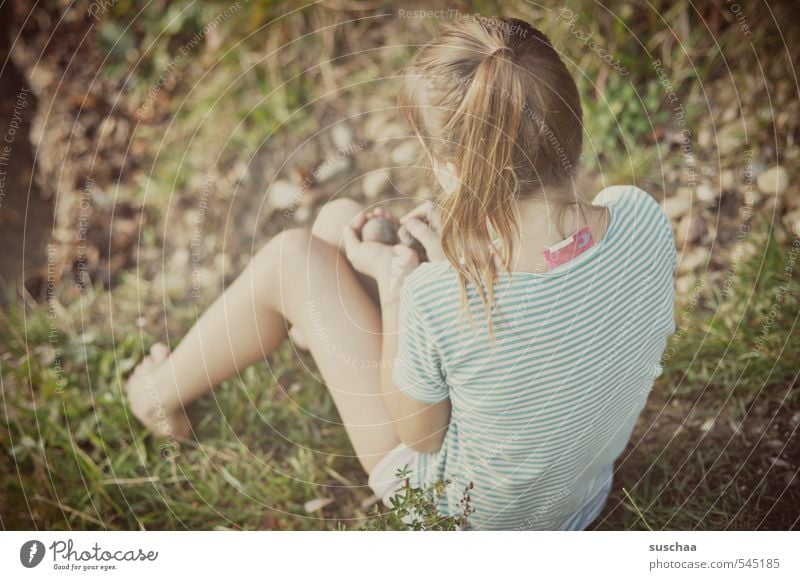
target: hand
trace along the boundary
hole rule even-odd
[[[361,212],[344,232],[344,247],[345,253],[352,266],[358,271],[375,279],[384,291],[398,291],[404,277],[419,265],[419,261],[414,251],[400,244],[391,245],[370,241],[363,241],[361,233],[364,226],[372,217],[386,217],[385,212],[380,208],[372,212]]]
[[[400,219],[401,225],[405,227],[411,235],[419,241],[425,249],[429,261],[441,261],[446,259],[441,244],[441,215],[439,209],[430,202],[425,202]]]

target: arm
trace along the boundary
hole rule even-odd
[[[381,389],[384,403],[402,442],[418,452],[434,452],[440,449],[449,425],[451,407],[449,397],[431,404],[421,402],[406,395],[394,383],[393,373],[397,360],[399,337],[400,288],[406,276],[419,265],[419,258],[414,251],[403,245],[390,246],[374,242],[364,242],[359,233],[370,215],[362,212],[344,232],[344,244],[347,257],[355,269],[375,279],[378,286],[383,322],[382,330],[383,338],[381,368]],[[412,235],[422,243],[430,260],[444,259],[437,234],[428,225],[417,219],[417,214],[413,212],[402,220]]]
[[[451,404],[449,397],[435,404],[428,404],[417,401],[403,394],[394,383],[393,371],[397,358],[399,327],[399,307],[400,301],[399,290],[391,287],[390,282],[384,278],[383,283],[379,282],[379,290],[383,323],[383,340],[381,372],[381,388],[385,405],[393,421],[402,442],[417,451],[427,453],[438,451],[441,447],[450,421]]]

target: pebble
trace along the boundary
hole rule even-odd
[[[736,178],[734,172],[731,170],[723,170],[720,175],[720,179],[719,180],[721,189],[726,190],[733,190],[736,185]]]
[[[316,183],[321,184],[325,183],[336,177],[349,169],[350,165],[350,158],[345,156],[341,157],[337,156],[326,160],[319,165],[313,172],[314,179]]]
[[[725,125],[717,132],[716,137],[715,144],[720,156],[727,156],[736,152],[745,143],[745,128],[740,121],[734,121]]]
[[[789,188],[789,179],[788,172],[781,166],[774,166],[759,174],[757,178],[757,186],[761,192],[768,195],[782,194]]]
[[[381,194],[390,180],[391,172],[389,169],[379,169],[369,173],[364,176],[362,186],[364,195],[369,199],[375,199]]]
[[[293,215],[294,219],[299,223],[307,223],[311,216],[311,208],[304,206],[297,208]]]
[[[397,233],[396,226],[390,221],[383,218],[377,217],[369,220],[363,227],[361,231],[361,237],[363,241],[372,241],[384,244],[393,245],[397,242]]]
[[[676,235],[676,241],[678,245],[693,244],[699,241],[706,232],[706,225],[704,220],[698,216],[686,215],[681,220],[677,228]]]
[[[397,235],[400,242],[416,252],[420,260],[420,262],[427,261],[427,256],[426,251],[422,243],[411,235],[403,225],[398,230]]]
[[[408,136],[408,132],[399,122],[395,121],[391,115],[383,112],[378,112],[370,115],[364,125],[364,134],[369,140],[376,141],[383,141],[389,139],[394,139]]]
[[[663,209],[666,215],[671,219],[678,219],[691,212],[692,204],[692,198],[681,195],[676,195],[676,196],[664,199]]]
[[[746,187],[744,193],[744,202],[749,205],[753,206],[758,204],[764,198],[758,191],[751,187]]]
[[[682,275],[677,277],[675,283],[676,291],[679,295],[684,296],[688,295],[691,291],[695,283],[695,279],[686,275]]]
[[[708,250],[704,248],[700,247],[683,254],[683,255],[679,257],[678,272],[683,273],[693,271],[707,263],[708,259]]]
[[[786,220],[788,228],[795,236],[800,236],[800,210],[796,210],[786,216]]]
[[[277,180],[269,187],[268,197],[269,203],[274,207],[278,209],[286,209],[296,205],[302,200],[303,192],[297,186],[286,180]]]
[[[391,161],[398,165],[406,165],[412,162],[418,156],[418,144],[412,140],[408,140],[395,147],[391,154]]]
[[[331,128],[331,137],[334,144],[338,149],[346,151],[353,142],[354,140],[354,134],[351,128],[344,123],[338,123]]]
[[[702,202],[707,203],[711,203],[716,202],[719,196],[720,191],[717,189],[715,189],[706,184],[702,184],[697,187],[696,194],[697,198]]]
[[[336,500],[333,498],[318,498],[308,501],[304,505],[304,509],[306,513],[312,513],[316,512],[333,503]]]

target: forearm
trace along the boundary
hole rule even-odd
[[[393,372],[397,361],[400,326],[399,321],[400,299],[398,290],[379,283],[379,290],[383,323],[382,332],[381,390],[384,404],[402,442],[419,452],[430,453],[440,449],[449,424],[450,412],[449,398],[435,404],[425,404],[410,398],[403,393],[394,382]]]
[[[379,283],[378,288],[382,317],[382,338],[381,387],[384,403],[390,416],[396,423],[402,421],[401,410],[404,395],[399,391],[394,383],[393,372],[397,359],[399,322],[399,309],[400,299],[399,290],[387,283]]]

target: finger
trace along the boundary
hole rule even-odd
[[[410,218],[405,221],[404,225],[410,234],[420,242],[425,247],[426,251],[431,251],[439,242],[439,236],[425,223],[415,218]]]
[[[345,254],[350,258],[356,250],[360,241],[358,234],[352,226],[348,226],[350,227],[345,228],[343,235],[343,245],[345,250]]]
[[[418,257],[416,252],[409,247],[402,244],[397,244],[393,246],[393,253],[394,257],[398,259],[400,264],[404,264],[408,263],[412,261],[418,261]]]
[[[351,222],[349,227],[353,229],[355,233],[359,234],[364,225],[369,219],[367,212],[361,211],[353,218]]]
[[[401,223],[404,223],[405,220],[415,218],[420,219],[427,220],[430,213],[433,207],[432,202],[426,201],[415,208],[400,219]]]
[[[428,222],[433,229],[437,231],[441,231],[441,212],[439,208],[432,205],[431,203],[430,211],[428,215]]]

